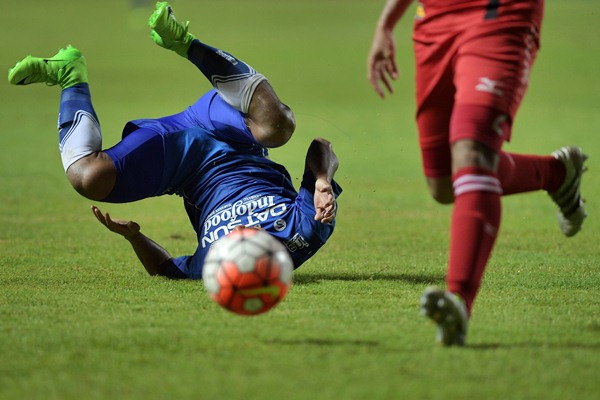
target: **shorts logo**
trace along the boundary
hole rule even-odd
[[[291,239],[284,242],[285,246],[287,247],[290,252],[293,252],[309,247],[309,245],[307,241],[298,233],[296,233]]]
[[[501,137],[503,137],[505,133],[508,129],[508,115],[504,114],[502,114],[497,116],[494,120],[492,125],[492,129]]]
[[[502,82],[493,80],[487,77],[481,77],[478,84],[476,85],[475,90],[490,93],[500,97],[504,94],[501,88],[503,86]]]

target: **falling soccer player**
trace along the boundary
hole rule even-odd
[[[109,229],[128,240],[148,274],[178,278],[201,279],[204,258],[211,244],[239,226],[259,227],[281,241],[289,252],[296,268],[317,252],[333,233],[337,208],[336,199],[342,190],[333,179],[339,163],[330,142],[322,138],[313,139],[306,154],[304,177],[297,192],[286,169],[268,158],[268,149],[286,144],[296,128],[293,113],[278,97],[266,78],[244,62],[225,52],[202,43],[188,31],[188,23],[178,22],[168,2],[159,2],[149,20],[152,40],[161,47],[171,50],[190,61],[210,80],[214,88],[181,113],[156,119],[138,119],[125,124],[121,141],[109,149],[102,150],[102,138],[99,122],[91,101],[85,58],[78,49],[68,45],[51,58],[26,57],[9,71],[9,82],[16,85],[43,83],[62,87],[59,120],[60,152],[65,173],[75,190],[88,199],[110,203],[123,203],[166,194],[176,194],[183,198],[184,206],[197,235],[199,245],[193,255],[173,257],[162,247],[143,234],[137,222],[115,220],[94,205],[92,210],[97,219]]]

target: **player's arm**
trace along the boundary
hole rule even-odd
[[[335,217],[337,206],[333,189],[332,183],[334,175],[338,168],[339,162],[333,150],[332,144],[324,138],[315,138],[312,142],[307,152],[305,164],[305,169],[311,172],[315,179],[314,204],[316,212],[314,219],[323,223],[328,223],[333,221]]]
[[[398,69],[395,60],[395,40],[393,34],[394,28],[413,0],[388,0],[382,11],[378,20],[367,60],[367,75],[372,87],[382,99],[385,95],[381,83],[390,93],[394,93],[391,81],[397,79],[399,75]]]
[[[102,213],[96,206],[92,206],[92,211],[99,222],[100,222],[111,231],[124,237],[132,246],[138,258],[146,270],[150,275],[177,276],[171,269],[176,268],[171,261],[172,257],[167,251],[148,237],[141,233],[139,224],[133,221],[113,220],[108,213]]]

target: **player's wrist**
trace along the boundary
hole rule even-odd
[[[143,234],[139,230],[136,232],[132,232],[127,234],[123,234],[123,237],[130,242],[133,243],[143,238]]]

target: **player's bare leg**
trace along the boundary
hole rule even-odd
[[[500,222],[500,198],[502,191],[496,172],[499,157],[495,151],[473,140],[463,139],[452,144],[452,194],[454,201],[451,226],[450,253],[446,278],[448,290],[427,289],[421,299],[421,313],[436,323],[438,330],[437,339],[443,346],[464,345],[467,332],[467,323],[471,308],[479,288],[483,273],[495,242]]]
[[[74,189],[81,195],[89,199],[99,201],[103,200],[111,193],[116,181],[116,171],[113,162],[109,156],[101,152],[95,152],[77,161],[71,165],[67,171],[66,175]]]
[[[472,166],[480,166],[485,169],[496,170],[498,162],[498,155],[490,149],[475,141],[466,139],[455,142],[452,147],[452,170],[454,174],[462,168]],[[449,176],[437,178],[427,178],[427,183],[431,196],[438,202],[442,204],[452,204],[454,201],[454,194],[452,178]]]
[[[286,143],[291,137],[295,128],[295,121],[291,109],[280,101],[274,90],[265,77],[250,66],[227,52],[207,45],[198,40],[188,29],[189,21],[184,23],[177,20],[171,7],[168,2],[158,2],[149,20],[149,25],[152,30],[151,37],[156,44],[162,47],[173,51],[192,62],[206,77],[225,101],[233,107],[245,114],[246,123],[253,135],[259,143],[267,147],[278,147]]]
[[[543,190],[547,191],[554,203],[559,207],[558,218],[559,227],[565,236],[572,237],[580,231],[587,216],[584,201],[581,195],[581,185],[583,173],[587,170],[585,163],[587,157],[578,146],[565,146],[553,152],[551,156],[544,156],[501,152],[498,175],[502,185],[503,195],[508,195]],[[441,204],[451,204],[454,200],[451,177],[431,178],[427,177],[427,182],[431,196]]]
[[[102,140],[99,123],[91,102],[85,58],[79,50],[69,45],[52,57],[46,58],[28,56],[16,64],[9,72],[9,82],[16,85],[27,85],[35,83],[44,83],[50,86],[58,85],[62,88],[59,121],[59,133],[61,157],[66,174],[73,187],[82,195],[93,200],[103,200],[110,192],[114,184],[116,171],[110,158],[101,152]]]
[[[256,89],[252,97],[247,115],[245,118],[246,124],[258,142],[267,147],[278,147],[288,142],[292,135],[295,129],[295,119],[292,110],[286,105],[280,101],[270,83],[265,80],[260,83]]]
[[[434,200],[441,204],[452,204],[454,201],[454,196],[452,186],[452,182],[451,177],[447,176],[449,177],[433,178],[427,177],[426,179],[429,191],[431,195]]]

